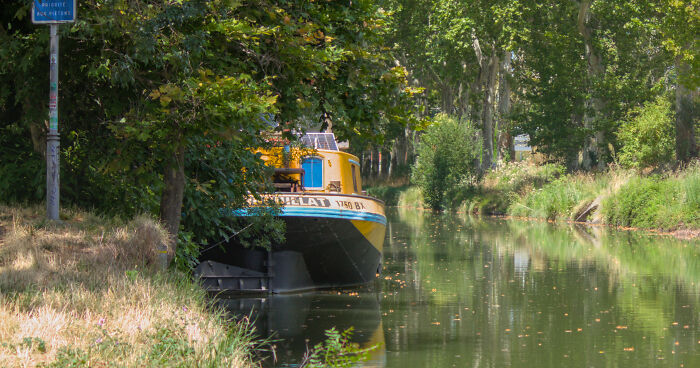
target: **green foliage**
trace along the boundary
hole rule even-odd
[[[412,180],[422,191],[426,204],[434,209],[445,208],[454,198],[459,186],[471,186],[477,174],[477,157],[480,145],[477,139],[476,130],[468,124],[446,115],[438,115],[433,123],[422,136],[417,151],[418,156],[412,170]]]
[[[196,244],[226,237],[247,225],[231,224],[229,210],[246,206],[245,196],[265,191],[266,171],[261,160],[249,148],[264,147],[269,134],[304,130],[331,122],[339,138],[381,142],[417,121],[411,113],[411,101],[419,89],[408,87],[406,69],[393,64],[393,55],[382,46],[387,14],[373,1],[333,2],[270,2],[264,1],[188,0],[167,2],[86,0],[78,2],[78,21],[60,26],[60,63],[61,202],[96,208],[100,212],[128,217],[138,213],[157,213],[164,188],[164,173],[173,163],[174,154],[184,152],[178,163],[186,166],[182,226]],[[0,178],[0,201],[42,201],[45,177],[40,151],[44,143],[46,107],[37,108],[49,96],[45,70],[48,65],[48,28],[28,23],[31,1],[15,0],[9,2],[0,16]],[[250,243],[264,243],[262,226],[251,232]]]
[[[698,41],[696,35],[700,26],[696,3],[685,1],[621,1],[598,0],[589,2],[588,17],[581,16],[583,2],[539,1],[532,0],[506,1],[427,0],[423,1],[389,0],[386,5],[393,11],[389,44],[400,50],[400,62],[409,69],[417,84],[426,88],[425,97],[420,99],[422,112],[429,115],[439,112],[469,117],[476,122],[481,120],[487,95],[484,80],[488,72],[485,60],[494,55],[501,61],[514,55],[511,65],[500,70],[498,77],[514,86],[510,98],[512,105],[510,112],[498,117],[498,130],[529,134],[532,144],[538,151],[563,160],[571,168],[577,167],[581,151],[592,136],[597,136],[600,153],[594,160],[610,161],[612,157],[606,150],[609,143],[617,147],[616,123],[624,118],[629,109],[663,94],[676,82],[672,74],[679,73],[679,80],[693,90],[698,81]],[[678,67],[674,57],[687,67]]]
[[[381,185],[379,186],[374,186],[366,188],[367,194],[374,197],[378,198],[385,202],[386,206],[395,206],[399,204],[399,199],[401,195],[408,187],[407,185],[401,186]]]
[[[657,176],[647,177],[634,177],[603,203],[603,211],[606,221],[614,225],[653,228],[674,229],[679,228],[697,228],[700,224],[700,199],[697,193],[700,188],[700,171],[696,165],[679,175],[662,178]]]
[[[412,186],[403,191],[399,194],[398,205],[401,207],[416,207],[420,208],[424,207],[424,203],[423,195],[420,188]]]
[[[378,345],[363,349],[357,344],[351,342],[353,328],[351,327],[341,332],[337,331],[334,327],[325,331],[326,340],[315,345],[312,350],[306,353],[300,367],[312,368],[335,367],[333,368],[351,367],[360,362],[366,361],[369,357],[370,352],[377,349]]]
[[[36,337],[24,337],[21,344],[19,345],[32,349],[37,349],[35,350],[41,353],[45,353],[46,351],[46,343],[43,339]]]
[[[526,216],[544,218],[551,220],[558,219],[570,219],[573,215],[573,209],[582,201],[591,197],[587,190],[586,180],[578,180],[573,176],[564,176],[525,195],[525,196],[511,204],[509,208],[509,213],[518,216]]]
[[[644,178],[638,177],[634,177],[620,189],[616,196],[609,198],[604,205],[607,221],[613,224],[621,226],[630,226],[651,227],[655,222],[654,216],[658,211],[660,206],[665,204],[664,194],[670,189],[660,181],[658,177]]]
[[[193,271],[199,262],[198,260],[201,250],[201,245],[192,240],[193,234],[187,231],[180,231],[178,234],[178,240],[173,261],[171,266],[180,271],[188,274]]]
[[[143,359],[151,366],[185,366],[183,363],[188,361],[190,357],[195,355],[195,350],[188,342],[186,338],[173,329],[160,327],[149,337],[155,342],[147,354]]]
[[[639,169],[651,166],[657,166],[666,164],[672,161],[675,147],[675,126],[673,122],[673,114],[671,104],[668,98],[660,95],[656,100],[646,103],[642,108],[633,110],[630,114],[630,120],[623,122],[617,133],[618,139],[621,145],[619,161],[622,166]]]
[[[483,180],[484,185],[490,189],[505,192],[514,192],[522,195],[526,190],[537,189],[565,174],[565,168],[559,164],[548,163],[543,165],[534,165],[522,162],[523,163],[510,163],[500,167],[486,174]]]
[[[507,214],[510,206],[524,196],[564,175],[565,168],[558,164],[546,164],[539,166],[522,163],[509,163],[487,173],[479,183],[479,187],[463,187],[453,191],[453,199],[450,205],[451,209],[470,213],[493,214]],[[409,187],[401,191],[398,202],[399,206],[418,207],[424,206],[419,187]]]
[[[47,365],[47,367],[52,368],[71,368],[88,367],[90,362],[89,353],[79,348],[62,347],[58,352],[55,359],[51,364]]]
[[[0,127],[0,200],[9,203],[16,203],[37,202],[45,197],[45,165],[40,155],[32,150],[31,141],[16,139],[16,127]]]

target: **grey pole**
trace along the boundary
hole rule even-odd
[[[58,27],[57,22],[50,25],[50,88],[49,111],[49,129],[47,137],[47,150],[46,154],[47,164],[47,193],[46,197],[47,205],[47,216],[49,220],[59,220],[59,149],[60,137],[58,131],[58,72],[59,38],[57,33]]]

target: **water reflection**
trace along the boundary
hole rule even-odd
[[[293,294],[273,295],[262,297],[234,297],[218,300],[219,304],[236,316],[251,316],[258,336],[272,339],[275,353],[267,355],[263,362],[265,366],[293,367],[300,361],[307,349],[322,341],[326,330],[335,327],[339,332],[353,326],[353,341],[364,347],[379,345],[379,349],[373,353],[365,366],[372,367],[384,367],[385,363],[383,333],[377,292],[365,290],[355,291],[324,291]]]
[[[700,329],[698,311],[700,273],[698,244],[596,228],[557,226],[545,223],[474,219],[399,210],[392,224],[391,238],[385,253],[387,280],[382,306],[387,345],[387,366],[474,366],[491,367],[514,366],[672,366],[700,366]]]
[[[687,242],[629,232],[610,231],[606,228],[494,219],[481,219],[395,209],[389,212],[388,236],[385,245],[383,274],[374,287],[380,291],[332,292],[298,295],[274,296],[258,303],[260,329],[266,336],[277,330],[279,366],[292,366],[299,362],[307,347],[321,340],[325,329],[355,327],[357,342],[368,344],[383,341],[385,348],[365,366],[400,367],[612,367],[647,366],[700,367],[700,242]]]

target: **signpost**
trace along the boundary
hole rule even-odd
[[[60,137],[58,131],[58,82],[59,46],[58,27],[60,23],[74,22],[76,13],[76,0],[34,0],[32,10],[32,22],[36,24],[50,24],[50,83],[49,106],[49,130],[47,136],[47,194],[46,198],[47,204],[47,217],[51,220],[59,220],[59,200],[60,196],[59,185],[59,169]]]

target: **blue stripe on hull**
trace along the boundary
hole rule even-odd
[[[320,208],[288,207],[283,207],[280,216],[289,217],[312,217],[331,218],[351,220],[359,220],[370,221],[386,225],[386,217],[382,215],[378,214],[347,210],[343,210]],[[233,215],[238,216],[253,216],[246,209],[233,211]]]

